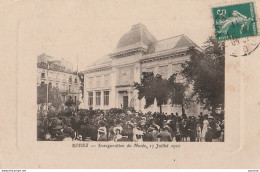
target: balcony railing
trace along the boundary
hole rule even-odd
[[[51,70],[63,72],[71,73],[73,72],[69,69],[66,69],[65,66],[60,66],[56,64],[50,63],[49,64],[49,69]],[[39,68],[48,69],[48,64],[43,62],[39,63],[37,63],[37,67]]]

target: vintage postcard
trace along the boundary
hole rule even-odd
[[[259,28],[260,1],[216,1],[188,0],[184,1],[170,0],[111,1],[95,0],[35,1],[21,0],[19,1],[2,1],[0,5],[2,22],[0,26],[2,57],[1,55],[3,92],[5,98],[1,100],[2,108],[0,124],[0,168],[17,169],[40,168],[77,168],[81,169],[90,168],[146,168],[170,168],[174,169],[185,168],[238,168],[255,169],[260,168],[260,135],[259,118],[260,98],[259,83],[260,69]]]

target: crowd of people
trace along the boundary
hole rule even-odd
[[[37,111],[37,141],[71,141],[75,140],[82,141],[105,141],[118,142],[122,141],[129,142],[206,142],[224,142],[224,128],[225,124],[224,119],[224,115],[210,115],[201,113],[196,116],[189,116],[184,113],[183,114],[173,113],[169,114],[165,113],[153,113],[149,112],[147,113],[126,111],[114,108],[107,110],[74,110],[69,108],[58,111],[51,108],[47,111],[41,110]]]

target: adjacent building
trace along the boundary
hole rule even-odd
[[[78,76],[74,70],[73,72],[73,65],[69,62],[65,61],[64,59],[58,60],[57,60],[50,56],[45,54],[42,54],[37,57],[37,83],[38,87],[41,83],[52,85],[52,86],[57,88],[58,90],[58,95],[63,102],[67,102],[66,101],[70,96],[74,101],[78,101],[80,96],[80,86],[81,84]]]
[[[181,64],[190,58],[188,57],[187,51],[190,46],[195,46],[197,45],[184,34],[175,36],[161,40],[157,40],[148,30],[144,24],[137,24],[132,26],[131,30],[122,36],[117,45],[115,50],[112,53],[105,56],[86,68],[84,72],[84,103],[86,108],[100,109],[119,108],[123,108],[132,107],[136,110],[149,111],[160,111],[156,104],[147,109],[144,109],[145,100],[138,100],[138,92],[133,88],[134,82],[140,82],[140,77],[142,72],[153,72],[156,74],[161,74],[164,78],[168,78],[174,73],[178,73],[181,69]],[[185,111],[188,113],[197,114],[204,109],[199,104],[194,103]],[[163,105],[162,110],[167,113],[174,112],[181,112],[181,106],[172,106],[168,104],[167,105]],[[181,76],[177,76],[178,82],[184,82],[184,80]]]

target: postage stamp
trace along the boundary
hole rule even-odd
[[[220,41],[253,36],[257,36],[258,35],[258,31],[256,17],[254,5],[254,2],[246,2],[248,3],[243,3],[224,6],[214,7],[212,8],[213,20],[214,20],[215,34],[217,40]]]

